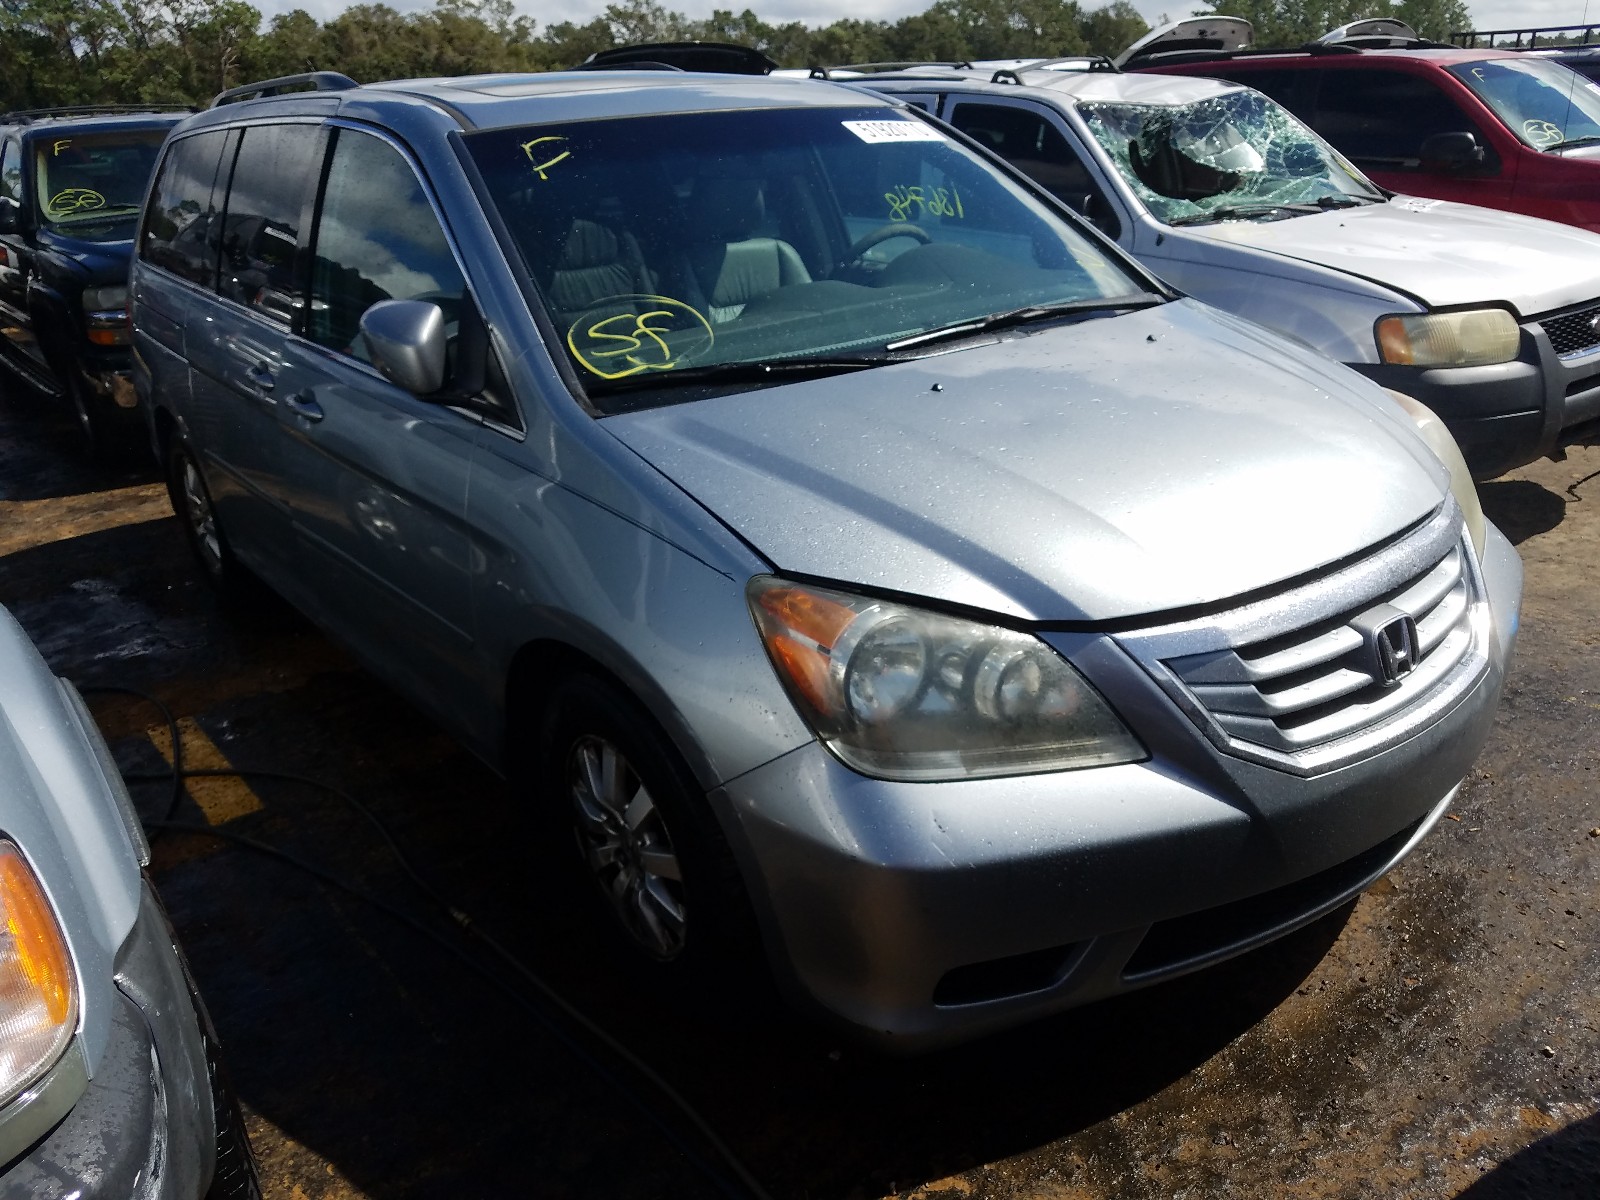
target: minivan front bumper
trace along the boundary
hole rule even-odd
[[[780,980],[823,1011],[893,1047],[921,1050],[1166,979],[1235,955],[1299,927],[1353,896],[1405,856],[1442,814],[1491,728],[1519,615],[1521,567],[1514,550],[1492,526],[1481,572],[1493,621],[1487,665],[1453,708],[1407,740],[1339,769],[1304,778],[1219,752],[1131,662],[1115,681],[1094,678],[1153,752],[1144,763],[1035,776],[929,784],[872,780],[847,769],[815,742],[727,783],[712,796],[732,828]]]

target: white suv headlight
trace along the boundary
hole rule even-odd
[[[1488,365],[1511,361],[1516,357],[1520,341],[1520,329],[1513,315],[1505,309],[1488,308],[1456,312],[1385,316],[1376,322],[1376,337],[1380,356],[1386,363],[1424,367],[1458,367]]]
[[[0,1108],[9,1103],[58,1060],[76,1030],[78,1006],[77,987],[68,946],[41,885],[16,845],[0,839]]]
[[[828,747],[846,764],[865,774],[888,779],[926,781],[1011,775],[1098,766],[1144,759],[1144,749],[1094,689],[1056,651],[1032,635],[912,607],[764,576],[749,582],[749,604],[771,660],[797,708]]]

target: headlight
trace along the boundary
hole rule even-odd
[[[1461,509],[1475,552],[1481,561],[1486,535],[1486,521],[1472,477],[1453,435],[1433,411],[1416,400],[1397,391],[1385,389],[1412,419],[1423,439],[1449,470],[1452,495]]]
[[[86,335],[91,343],[106,346],[125,345],[129,342],[127,320],[127,287],[119,285],[86,289],[82,295]]]
[[[77,989],[68,948],[43,889],[15,844],[0,840],[0,974],[0,1106],[7,1104],[55,1063],[70,1042],[77,1024]]]
[[[749,604],[771,659],[796,706],[827,746],[846,764],[863,773],[883,778],[924,781],[999,776],[1089,767],[1141,760],[1145,750],[1094,690],[1055,650],[1031,635],[884,601],[759,576],[748,585]]]
[[[1488,365],[1510,361],[1516,357],[1520,341],[1520,330],[1511,312],[1499,308],[1446,313],[1385,316],[1376,323],[1376,335],[1380,356],[1386,363],[1424,367],[1458,367]]]
[[[104,310],[120,310],[126,308],[128,291],[126,286],[119,285],[85,289],[81,298],[85,311]]]

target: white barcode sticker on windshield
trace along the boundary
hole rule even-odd
[[[879,143],[944,141],[944,137],[938,130],[919,120],[894,120],[871,121],[857,120],[842,122],[843,126],[863,141],[869,143]]]

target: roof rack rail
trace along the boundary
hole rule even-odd
[[[27,124],[36,120],[63,117],[103,115],[117,115],[196,111],[192,105],[177,103],[167,104],[109,104],[75,105],[13,111],[0,114],[0,122]]]
[[[1600,24],[1530,28],[1491,30],[1464,30],[1452,31],[1449,36],[1450,42],[1459,47],[1473,49],[1483,48],[1498,49],[1539,49],[1539,38],[1546,37],[1545,48],[1549,49],[1590,45],[1600,43]],[[1497,45],[1496,38],[1514,38],[1512,45]],[[1488,38],[1486,46],[1480,46],[1479,38]],[[1522,43],[1526,36],[1527,44]]]
[[[852,63],[833,68],[837,70],[847,70],[865,73],[888,73],[920,68],[971,69],[973,65],[970,61],[960,60],[908,60],[900,61]]]
[[[341,73],[329,71],[317,71],[275,78],[225,90],[214,97],[211,103],[212,108],[253,98],[273,96],[308,86],[312,91],[336,91],[349,90],[360,86],[356,81]]]
[[[999,68],[993,73],[990,82],[999,83],[1022,84],[1021,72],[1029,71],[1061,72],[1080,71],[1091,73],[1122,73],[1109,57],[1102,55],[1075,55],[1041,59],[1011,68]]]
[[[643,60],[635,62],[585,62],[567,69],[573,71],[635,71],[684,73],[685,68],[667,63],[650,60]]]

